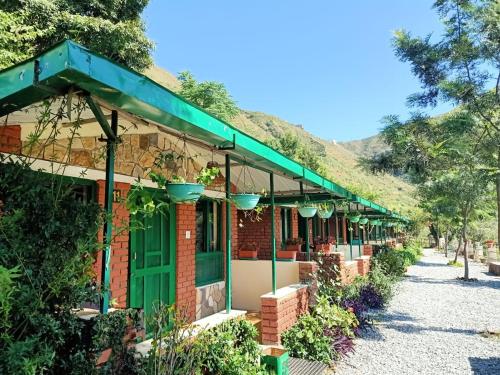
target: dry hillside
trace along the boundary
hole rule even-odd
[[[264,140],[280,135],[287,131],[295,133],[321,156],[328,168],[329,177],[339,184],[354,191],[360,190],[375,195],[376,202],[390,209],[400,210],[404,213],[409,213],[416,204],[414,189],[411,185],[399,178],[387,175],[375,176],[365,172],[357,166],[357,160],[359,156],[369,156],[382,150],[386,147],[380,139],[376,136],[365,139],[338,144],[321,139],[306,131],[300,126],[289,123],[277,117],[265,113],[241,110],[240,114],[232,120],[233,125],[260,140]],[[158,67],[154,67],[146,70],[146,75],[160,84],[174,91],[178,90],[179,84],[174,75]]]

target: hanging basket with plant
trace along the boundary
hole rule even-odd
[[[357,211],[355,212],[350,212],[346,214],[346,218],[352,223],[358,223],[361,218],[361,214]]]
[[[308,197],[306,194],[304,202],[300,203],[301,204],[297,203],[298,209],[299,214],[304,218],[309,218],[314,217],[318,210],[317,205],[314,204],[310,202]]]
[[[360,225],[366,225],[368,223],[369,219],[365,217],[361,217],[363,218],[360,218],[358,222],[359,222]]]
[[[322,219],[328,219],[332,216],[333,212],[333,208],[331,204],[329,203],[324,203],[320,204],[317,211],[318,217],[320,217]]]
[[[244,164],[240,173],[237,180],[236,185],[238,187],[243,173],[243,181],[242,179],[243,187],[243,192],[234,194],[231,195],[231,200],[235,205],[237,209],[242,210],[253,210],[257,205],[262,195],[254,193],[256,189],[255,184],[251,175],[248,170],[248,165]],[[251,180],[251,185],[247,185],[247,173]]]

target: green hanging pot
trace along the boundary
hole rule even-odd
[[[298,210],[300,215],[305,218],[309,218],[313,217],[316,213],[317,211],[317,207],[311,206],[302,206],[304,207],[299,207]]]
[[[323,219],[328,219],[332,216],[333,212],[333,209],[323,210],[325,209],[318,209],[317,213],[320,218]]]
[[[368,223],[369,219],[367,218],[362,218],[360,219],[359,220],[359,224],[364,225]]]
[[[355,215],[351,216],[347,216],[347,217],[351,223],[358,223],[360,221],[361,217],[361,215]]]
[[[166,183],[166,189],[168,194],[171,200],[175,203],[185,202],[189,202],[193,203],[197,201],[205,190],[205,186],[201,184],[195,183]]]
[[[379,225],[379,220],[375,219],[370,219],[372,220],[369,220],[370,225],[374,226]]]
[[[242,210],[250,210],[254,209],[257,205],[261,197],[260,195],[256,194],[234,194],[230,196],[237,209]]]

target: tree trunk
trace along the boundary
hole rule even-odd
[[[469,274],[468,253],[468,244],[466,230],[467,232],[468,215],[465,215],[464,220],[464,222],[462,236],[464,243],[464,280],[469,280]]]
[[[445,254],[446,259],[448,255],[448,250],[449,234],[449,229],[450,228],[446,227],[445,232],[445,241],[444,245],[445,249],[444,248]]]
[[[459,252],[462,245],[462,241],[463,239],[462,234],[460,234],[459,239],[459,241],[457,249],[455,255],[454,262],[456,263],[457,261]]]

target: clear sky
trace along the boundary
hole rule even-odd
[[[224,83],[241,108],[273,114],[295,124],[301,124],[309,131],[323,138],[342,141],[363,138],[377,133],[381,127],[380,119],[387,114],[397,114],[407,119],[409,111],[405,104],[406,96],[419,90],[419,83],[411,74],[409,65],[399,62],[394,55],[391,44],[392,32],[403,27],[417,34],[422,35],[432,32],[438,37],[441,32],[441,25],[430,0],[365,0],[359,1],[319,0],[254,0],[250,1],[220,0],[151,0],[144,14],[148,36],[156,42],[154,57],[156,64],[176,74],[183,70],[190,70],[198,80],[216,80]],[[440,106],[431,113],[445,112],[449,107]]]

